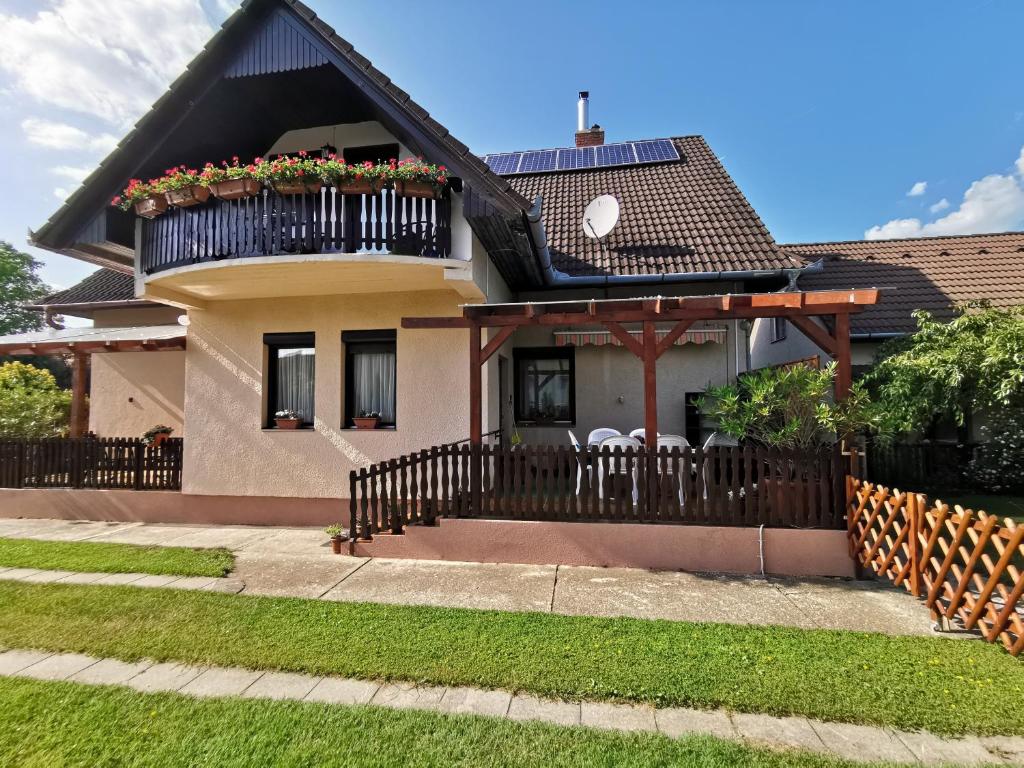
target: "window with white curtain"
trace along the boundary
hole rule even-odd
[[[299,414],[303,426],[312,426],[315,414],[315,335],[311,333],[286,333],[282,334],[266,334],[263,339],[267,349],[267,368],[266,372],[267,394],[267,413],[265,423],[269,428],[274,425],[275,413],[283,411],[293,411]]]
[[[394,426],[396,422],[396,331],[388,330],[343,332],[342,338],[345,348],[345,427],[352,427],[354,418],[370,415],[378,415],[382,426]]]

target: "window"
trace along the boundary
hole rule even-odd
[[[771,318],[771,344],[786,339],[788,321],[783,317]]]
[[[575,423],[575,411],[574,348],[531,348],[514,350],[515,419],[519,421],[537,424]]]
[[[342,338],[345,348],[345,421],[343,426],[353,427],[353,418],[372,413],[380,414],[380,426],[394,426],[396,422],[396,330],[387,330],[342,332]]]
[[[267,411],[265,426],[273,428],[275,412],[289,410],[299,413],[303,427],[312,426],[315,413],[314,404],[315,358],[315,334],[304,333],[266,334],[263,340],[267,350]]]
[[[400,149],[398,143],[387,144],[347,147],[343,150],[342,154],[347,164],[358,165],[368,161],[374,163],[386,163],[392,159],[399,159]]]

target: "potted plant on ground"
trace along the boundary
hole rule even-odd
[[[410,158],[399,161],[391,160],[386,171],[386,177],[392,184],[397,195],[408,197],[431,198],[438,198],[448,181],[448,171],[445,166],[426,163],[420,160]]]
[[[310,158],[305,151],[300,151],[297,157],[288,157],[280,156],[274,160],[260,163],[256,167],[256,178],[282,195],[307,194],[315,194],[321,190],[323,182],[323,166],[326,162],[319,158]]]
[[[214,196],[222,200],[236,200],[258,195],[262,188],[256,177],[258,168],[263,162],[262,158],[256,158],[253,163],[245,166],[241,165],[238,157],[234,156],[230,164],[223,160],[219,168],[212,163],[206,163],[202,171],[199,175],[200,183],[208,187]]]
[[[274,418],[276,428],[286,430],[296,430],[301,426],[302,418],[299,412],[289,409],[283,409],[275,413]]]
[[[325,532],[330,538],[333,554],[341,554],[341,544],[346,538],[343,534],[343,528],[339,525],[331,525],[326,528]]]
[[[173,429],[165,425],[156,425],[145,432],[142,438],[142,443],[147,446],[155,447],[159,446],[168,439],[173,432]]]
[[[161,186],[164,192],[168,204],[180,207],[188,207],[204,203],[209,198],[210,192],[209,188],[202,184],[199,171],[195,169],[189,169],[184,165],[167,170],[161,181]]]
[[[380,413],[375,411],[361,411],[359,416],[352,418],[356,429],[367,429],[372,430],[377,428],[380,422]]]
[[[126,211],[133,209],[138,216],[151,219],[157,217],[167,210],[168,204],[160,186],[161,179],[151,179],[147,182],[132,178],[121,194],[113,198],[111,204]]]

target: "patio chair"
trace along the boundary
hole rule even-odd
[[[646,432],[645,428],[638,428],[633,430],[629,434],[629,436],[639,440],[646,445]],[[660,437],[661,433],[658,433],[658,437]]]
[[[589,464],[585,469],[581,463],[579,458],[582,447],[572,430],[567,430],[571,444],[574,450],[576,457],[576,461],[578,468],[576,488],[576,495],[578,496],[580,492],[582,477],[585,470],[589,476],[590,472]]]
[[[657,441],[657,448],[659,455],[662,448],[666,448],[670,453],[673,448],[677,448],[681,451],[690,446],[685,437],[678,435],[663,435],[659,434]],[[678,492],[680,504],[685,504],[685,484],[681,478],[675,479],[675,470],[671,462],[668,462],[665,471],[672,481],[678,483]],[[661,471],[661,461],[658,462],[659,472]]]
[[[638,501],[637,466],[635,460],[631,468],[627,468],[624,456],[617,463],[611,455],[604,455],[606,448],[609,453],[618,448],[625,449],[632,448],[637,452],[641,447],[640,441],[635,438],[621,435],[608,436],[601,441],[599,446],[602,455],[598,458],[598,480],[599,498],[603,499],[605,491],[605,476],[606,470],[609,476],[631,475],[632,499],[634,506]]]
[[[727,435],[715,431],[708,437],[703,446],[703,451],[705,454],[705,459],[703,467],[704,483],[704,498],[708,498],[708,490],[715,481],[713,462],[707,460],[707,452],[710,448],[721,447],[737,447],[739,443],[737,439]],[[731,489],[728,493],[728,498],[732,498]],[[744,489],[740,489],[742,495]]]
[[[590,432],[587,442],[588,446],[593,446],[598,445],[605,439],[616,436],[621,436],[621,432],[613,428],[599,428]]]

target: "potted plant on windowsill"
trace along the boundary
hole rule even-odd
[[[161,186],[164,192],[168,204],[180,207],[189,207],[206,202],[210,195],[210,189],[201,183],[200,171],[181,166],[167,170],[161,182]]]
[[[344,535],[344,531],[340,525],[331,525],[326,528],[325,532],[330,538],[333,554],[341,554],[341,546],[346,537]]]
[[[121,194],[112,199],[111,204],[125,211],[133,209],[137,216],[150,219],[155,218],[165,212],[168,206],[167,200],[160,187],[161,180],[154,178],[145,183],[139,179],[131,179]]]
[[[432,199],[439,198],[448,180],[449,172],[445,166],[426,163],[419,159],[410,159],[398,161],[391,160],[386,171],[386,177],[391,183],[397,195],[405,197],[414,197]]]
[[[199,175],[200,183],[208,187],[215,197],[222,200],[236,200],[255,196],[261,193],[261,186],[256,176],[259,165],[263,163],[262,158],[256,158],[253,163],[245,166],[241,165],[238,157],[234,156],[230,164],[226,161],[222,161],[219,168],[212,163],[206,163],[202,171]]]
[[[274,160],[262,162],[256,166],[256,178],[282,195],[307,194],[317,194],[323,186],[323,166],[325,161],[319,158],[310,158],[305,151],[300,151],[297,157],[288,157],[280,156]]]
[[[159,446],[167,440],[174,431],[172,428],[165,425],[156,425],[145,432],[142,438],[142,443],[147,446],[154,447]]]
[[[365,430],[374,430],[378,428],[380,421],[380,413],[375,411],[361,411],[359,416],[352,418],[356,429]]]
[[[275,428],[283,430],[297,430],[301,426],[302,418],[299,412],[289,409],[285,409],[276,412],[274,416]]]

